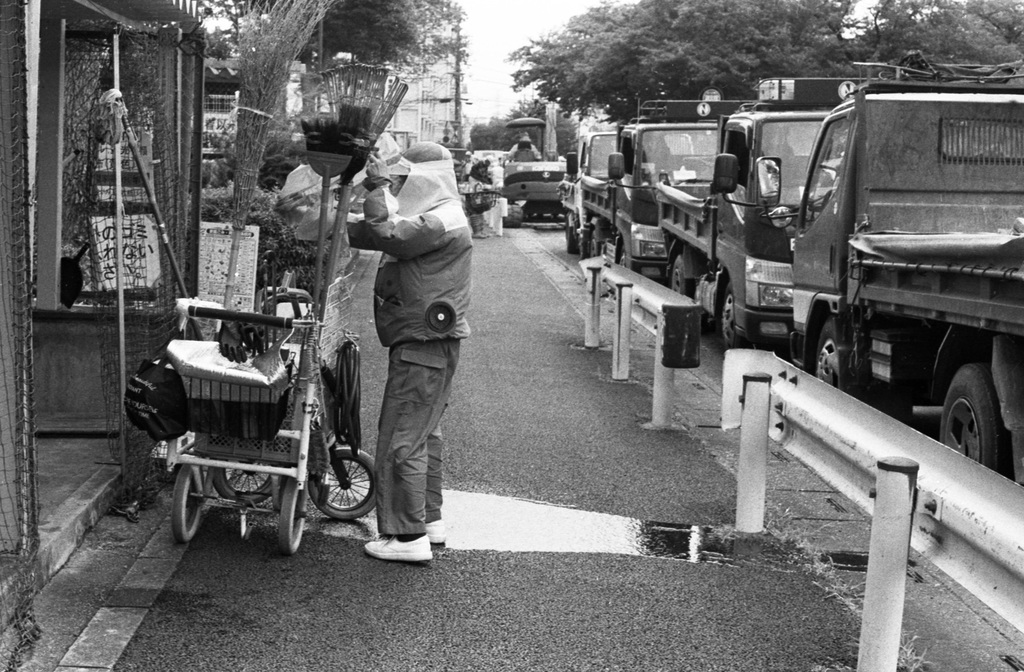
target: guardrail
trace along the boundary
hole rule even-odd
[[[873,556],[886,556],[875,548],[875,526],[882,522],[882,480],[892,471],[908,473],[916,465],[916,484],[910,479],[911,546],[1018,629],[1024,632],[1024,488],[768,353],[751,350],[731,350],[726,353],[722,384],[722,429],[742,427],[741,432],[752,436],[772,434],[787,450],[873,517],[868,586],[870,590]],[[738,494],[737,530],[741,520],[749,532],[758,530],[756,502],[746,501]],[[751,383],[767,382],[771,393],[760,416],[744,405],[753,401]],[[745,481],[753,481],[756,495],[759,464],[753,472],[738,476],[738,490],[747,488]],[[895,565],[899,582],[905,581],[906,560]],[[883,591],[880,602],[892,602],[897,596]],[[862,625],[862,663],[867,628],[867,623]],[[741,472],[745,440],[741,437]],[[763,525],[763,488],[760,514]],[[860,669],[895,669],[869,666]],[[746,458],[754,463],[763,458]]]
[[[628,380],[631,326],[634,320],[656,337],[652,417],[649,428],[663,428],[671,426],[675,370],[681,368],[697,368],[700,364],[701,307],[693,301],[646,277],[597,256],[579,262],[587,283],[590,300],[589,309],[585,314],[585,348],[600,347],[600,331],[602,282],[615,290],[615,327],[612,351],[612,380]]]

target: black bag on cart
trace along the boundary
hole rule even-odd
[[[166,356],[162,356],[156,359],[144,361],[136,372],[128,380],[124,397],[124,406],[127,417],[134,426],[144,431],[155,441],[171,440],[187,433],[188,404],[183,381]]]

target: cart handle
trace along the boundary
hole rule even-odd
[[[187,312],[190,317],[225,320],[225,321],[244,322],[286,329],[291,329],[295,320],[289,317],[282,317],[251,312],[237,311],[199,306],[188,306]]]

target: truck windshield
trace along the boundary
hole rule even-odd
[[[641,182],[647,184],[653,184],[658,181],[659,175],[664,171],[672,184],[687,181],[710,181],[712,176],[717,145],[717,128],[688,130],[680,129],[647,131],[643,134],[641,142]]]
[[[613,134],[596,136],[592,139],[590,151],[590,175],[600,179],[606,179],[608,175],[608,158],[611,153],[615,152],[616,148],[616,136]]]
[[[780,203],[794,205],[799,203],[805,182],[807,167],[816,133],[820,126],[820,120],[781,120],[765,122],[762,130],[761,155],[780,157],[782,167],[782,179]]]

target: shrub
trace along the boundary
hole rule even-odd
[[[247,225],[258,226],[260,230],[259,257],[261,264],[269,250],[276,253],[277,282],[284,271],[291,270],[294,274],[293,286],[312,292],[316,257],[316,243],[311,241],[300,241],[295,238],[294,231],[274,210],[278,192],[258,189],[255,193],[246,221]],[[203,190],[201,221],[216,222],[230,222],[232,218],[233,189],[229,186],[221,188]],[[258,273],[257,288],[263,287],[262,273]]]

